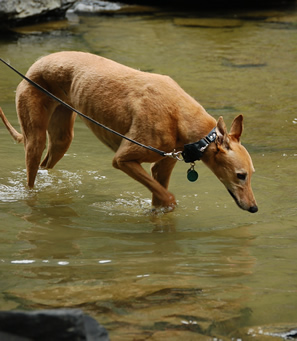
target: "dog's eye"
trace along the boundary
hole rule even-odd
[[[247,175],[246,173],[237,173],[237,178],[241,180],[245,180]]]

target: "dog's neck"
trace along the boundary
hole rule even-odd
[[[216,131],[216,127],[214,127],[207,135],[198,141],[193,143],[187,144],[184,145],[184,149],[182,153],[183,159],[186,163],[191,163],[202,159],[204,153],[211,143],[214,143],[216,139],[217,135]]]

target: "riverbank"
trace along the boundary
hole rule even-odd
[[[124,0],[124,2],[83,0],[47,0],[39,1],[33,0],[29,2],[21,2],[17,0],[10,0],[9,2],[5,1],[0,2],[0,31],[7,31],[14,27],[34,24],[42,22],[54,21],[64,18],[67,14],[94,15],[109,15],[124,14],[129,15],[143,13],[153,13],[161,10],[169,11],[176,10],[185,12],[195,10],[207,10],[212,12],[220,10],[242,9],[244,8],[253,9],[257,9],[285,7],[296,7],[296,0],[276,1],[268,1],[264,0],[260,1],[241,1],[239,6],[238,1],[215,0],[205,1],[165,1],[167,0],[159,1],[151,0],[135,2],[128,0]]]

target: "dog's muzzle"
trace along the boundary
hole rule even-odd
[[[238,200],[232,192],[228,189],[228,191],[238,206],[239,207],[242,209],[244,209],[240,204]],[[258,211],[258,207],[255,205],[256,206],[252,206],[247,209],[248,212],[252,213],[256,213]]]

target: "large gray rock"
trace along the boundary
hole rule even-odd
[[[149,5],[145,5],[141,4],[143,0],[135,0],[135,3],[131,4],[125,4],[126,0],[120,0],[121,2],[108,1],[102,0],[77,0],[74,6],[71,7],[67,12],[68,15],[74,13],[79,15],[90,14],[94,15],[103,14],[119,14],[119,13],[123,14],[144,13],[152,13],[158,11],[158,9]]]
[[[32,21],[37,19],[41,17],[44,19],[48,16],[63,16],[69,7],[73,5],[76,0],[0,0],[0,18],[1,26],[5,25],[9,26],[24,22]]]
[[[57,310],[24,311],[0,311],[0,341],[31,341],[35,340],[50,341],[109,341],[107,331],[92,318],[78,309],[55,309]]]
[[[122,4],[105,1],[81,0],[76,2],[76,3],[71,10],[76,13],[91,13],[93,14],[98,13],[111,13],[119,11],[123,6]]]

